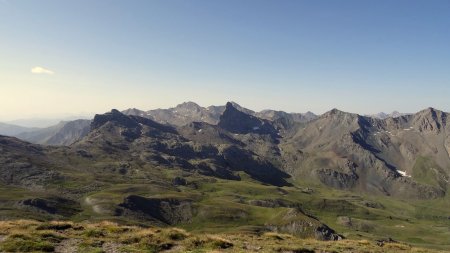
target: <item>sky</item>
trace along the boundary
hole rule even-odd
[[[450,1],[428,0],[365,1],[299,0],[293,1],[233,0],[221,1],[199,0],[132,0],[128,1],[58,0],[0,0],[0,109],[0,121],[31,117],[56,117],[106,112],[114,108],[121,110],[129,108],[150,109],[171,107],[186,101],[193,101],[203,106],[220,105],[232,100],[252,110],[273,109],[294,112],[307,112],[323,113],[333,108],[363,114],[394,111],[412,112],[431,107],[450,112]]]

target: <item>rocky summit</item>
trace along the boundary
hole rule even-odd
[[[125,226],[150,226],[167,227],[176,226],[193,233],[241,233],[251,237],[271,234],[283,238],[313,238],[317,240],[368,240],[382,244],[397,243],[440,249],[449,249],[450,203],[449,193],[450,167],[450,137],[449,114],[430,107],[417,113],[390,117],[372,117],[349,113],[334,109],[318,116],[311,113],[300,114],[269,110],[255,112],[230,102],[223,106],[202,107],[190,101],[170,109],[113,111],[96,115],[93,119],[65,122],[37,133],[30,130],[14,137],[0,136],[0,216],[3,220],[18,219],[82,221],[109,220]]]

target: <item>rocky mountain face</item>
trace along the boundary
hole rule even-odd
[[[169,111],[160,112],[158,122],[147,112],[132,109],[124,113],[117,110],[95,116],[92,121],[75,121],[67,123],[49,132],[59,132],[45,139],[46,144],[53,143],[71,144],[63,146],[44,146],[27,143],[11,137],[0,137],[0,186],[19,191],[8,200],[0,203],[0,215],[38,215],[43,219],[76,215],[80,217],[107,217],[129,222],[136,221],[162,225],[191,224],[195,226],[207,226],[212,222],[234,226],[238,224],[252,224],[258,229],[326,239],[338,239],[343,238],[309,212],[316,212],[321,215],[338,211],[341,216],[353,211],[363,218],[370,214],[378,219],[380,215],[394,215],[386,211],[378,211],[385,207],[377,202],[362,202],[358,199],[335,199],[316,194],[313,189],[301,187],[299,182],[329,189],[343,190],[348,194],[366,194],[372,196],[390,196],[393,200],[410,199],[416,201],[446,199],[450,177],[450,130],[448,114],[430,107],[415,114],[380,119],[344,112],[334,109],[316,118],[300,119],[305,116],[265,110],[264,117],[250,111],[246,111],[229,102],[213,124],[203,120],[222,109],[214,107],[204,108],[188,103],[175,107],[179,115],[194,115],[196,120],[178,117],[179,121],[174,121],[174,110],[166,123],[159,122]],[[10,206],[14,212],[3,214],[1,206]]]
[[[306,115],[267,110],[259,113],[243,108],[232,102],[227,103],[224,108],[216,107],[203,108],[189,101],[170,109],[146,112],[133,109],[122,112],[115,110],[102,115],[96,115],[92,121],[86,120],[63,122],[56,126],[19,135],[23,139],[36,143],[55,145],[72,145],[87,150],[95,147],[108,154],[117,150],[140,155],[140,159],[158,166],[178,166],[205,175],[234,180],[239,178],[236,172],[241,171],[262,182],[277,185],[287,185],[286,177],[308,178],[334,188],[413,198],[437,198],[445,195],[450,177],[450,140],[446,113],[430,108],[414,114],[380,119],[348,113],[334,109],[316,118],[313,114]],[[170,124],[164,124],[149,118],[155,118]],[[179,127],[184,122],[190,122]]]
[[[256,208],[264,208],[245,204],[246,208],[221,214],[222,210],[227,210],[228,206],[216,205],[213,209],[207,204],[216,198],[209,197],[198,187],[221,180],[240,182],[245,179],[266,186],[277,194],[286,192],[279,187],[291,186],[287,181],[289,175],[278,168],[264,157],[246,147],[247,138],[239,139],[243,136],[250,135],[260,136],[264,139],[275,138],[271,135],[274,129],[267,120],[262,120],[239,111],[230,104],[222,116],[219,125],[237,126],[226,122],[235,120],[231,116],[237,113],[250,124],[259,123],[261,130],[242,128],[228,130],[208,123],[196,122],[180,127],[161,124],[147,118],[132,115],[128,116],[116,110],[95,116],[90,125],[90,132],[79,141],[67,146],[43,146],[31,144],[9,137],[0,137],[1,160],[0,183],[7,187],[19,187],[36,193],[26,192],[1,204],[12,206],[19,215],[39,215],[39,217],[63,217],[75,215],[85,210],[84,206],[99,216],[112,216],[118,219],[137,220],[153,224],[161,225],[208,221],[220,218],[245,220],[253,215],[247,211]],[[295,211],[297,207],[286,207],[289,212],[282,224],[275,220],[258,222],[260,229],[298,233],[304,236],[311,236],[326,240],[343,238],[316,218],[307,216],[303,211]],[[120,191],[123,199],[111,201],[107,192],[113,188]],[[147,193],[152,192],[158,193],[159,197],[147,197],[142,190]],[[179,194],[184,189],[186,195]],[[125,187],[123,193],[120,187]]]
[[[282,144],[286,168],[294,175],[318,178],[323,184],[342,189],[356,189],[364,191],[404,197],[434,198],[444,196],[446,191],[450,165],[450,160],[444,141],[448,135],[448,129],[445,130],[447,114],[433,109],[428,109],[414,115],[382,120],[346,113],[336,110],[328,112],[295,133]],[[424,160],[437,163],[429,167],[421,161]],[[425,183],[421,175],[425,173],[431,178]]]
[[[260,134],[267,134],[272,136],[276,136],[278,132],[270,121],[258,118],[258,117],[245,113],[235,108],[231,103],[227,103],[224,113],[220,116],[220,120],[218,124],[219,127],[232,133],[243,134],[253,133]]]
[[[96,115],[91,124],[91,132],[81,141],[73,146],[87,150],[91,150],[93,145],[110,153],[125,150],[132,154],[139,154],[139,159],[159,166],[179,166],[188,171],[195,171],[201,174],[232,180],[240,179],[235,172],[244,171],[253,178],[266,183],[282,186],[288,183],[284,180],[289,176],[271,164],[263,157],[258,155],[247,149],[229,132],[219,130],[220,127],[207,124],[194,124],[183,127],[181,131],[171,126],[161,124],[149,119],[137,116],[127,116],[116,110],[102,115]],[[205,143],[196,135],[202,135],[210,141]],[[218,142],[211,141],[215,138]],[[227,109],[224,115],[228,114]]]

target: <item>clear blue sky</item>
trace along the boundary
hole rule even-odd
[[[83,112],[104,112],[112,108],[125,109],[129,107],[144,109],[173,106],[184,101],[193,100],[201,105],[223,104],[230,99],[254,110],[269,108],[300,112],[311,110],[319,114],[335,107],[343,110],[362,114],[396,110],[410,113],[430,106],[450,112],[450,1],[331,1],[268,1],[252,0],[226,1],[192,0],[130,1],[0,0],[0,120]]]

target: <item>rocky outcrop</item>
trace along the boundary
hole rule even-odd
[[[40,212],[44,212],[49,214],[58,215],[65,217],[69,217],[74,215],[79,212],[81,212],[81,207],[79,203],[73,200],[68,199],[59,197],[52,197],[48,198],[34,198],[22,200],[17,203],[22,208],[28,209],[32,209],[36,210]]]
[[[328,186],[329,186],[340,189],[350,189],[354,187],[358,179],[358,175],[354,172],[346,173],[339,172],[331,169],[326,169],[322,168],[317,170],[316,171],[317,176],[322,183]]]
[[[191,200],[168,198],[150,198],[134,195],[130,195],[124,199],[123,203],[118,206],[122,208],[118,211],[120,215],[129,214],[133,214],[141,218],[155,221],[170,225],[189,222],[192,218],[194,213],[194,208]]]
[[[266,228],[271,231],[279,233],[286,233],[294,235],[301,237],[313,237],[319,240],[340,240],[344,238],[344,237],[336,233],[335,231],[319,221],[315,218],[307,215],[299,209],[295,208],[291,208],[284,214],[280,217],[277,217],[278,221],[273,224],[270,223],[266,224]]]
[[[332,229],[325,225],[323,225],[316,228],[315,233],[315,238],[319,240],[328,240],[335,241],[344,239],[344,237],[343,236],[338,234]]]

